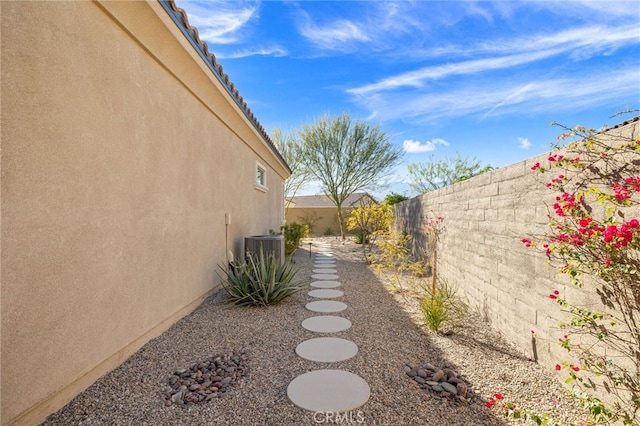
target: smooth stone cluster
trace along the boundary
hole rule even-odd
[[[441,399],[445,398],[464,405],[480,401],[479,397],[472,391],[472,385],[460,377],[457,372],[449,368],[438,368],[428,362],[415,368],[409,366],[405,366],[404,371],[414,382],[416,382],[425,394]]]
[[[172,373],[165,381],[163,392],[165,399],[165,406],[177,405],[182,406],[201,403],[224,395],[236,381],[246,374],[248,357],[247,351],[242,351],[238,353],[230,352],[213,356],[194,364],[189,368],[180,369]]]

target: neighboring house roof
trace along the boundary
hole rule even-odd
[[[308,196],[298,196],[290,198],[290,203],[289,208],[336,208],[334,202],[324,195],[312,195]],[[363,197],[367,197],[375,201],[377,201],[372,196],[365,192],[361,192],[359,193],[354,193],[348,196],[343,203],[343,207],[358,207],[360,201]]]
[[[223,68],[217,61],[214,54],[209,51],[207,43],[200,39],[198,29],[190,24],[185,10],[178,7],[174,0],[158,0],[162,6],[204,61],[232,98],[243,112],[249,121],[263,138],[274,154],[282,163],[290,173],[293,173],[286,161],[278,150],[268,134],[251,111],[247,104],[229,79],[229,76],[223,72]]]

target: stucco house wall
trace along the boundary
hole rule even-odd
[[[1,175],[1,424],[36,424],[191,310],[218,287],[217,265],[226,263],[227,249],[240,256],[244,237],[279,228],[284,216],[282,183],[290,171],[231,84],[217,77],[160,2],[4,2],[0,2],[2,48]],[[266,188],[256,187],[256,163],[266,168]],[[227,212],[232,223],[224,225]]]
[[[324,235],[326,230],[331,229],[332,233],[331,235],[339,235],[340,231],[337,214],[337,210],[335,207],[331,208],[293,208],[289,207],[286,212],[286,223],[289,224],[295,222],[302,224],[308,223],[309,219],[312,218],[313,225],[311,228],[311,233],[316,236]]]
[[[324,235],[326,230],[330,229],[333,235],[340,235],[340,228],[338,219],[337,208],[333,202],[323,195],[307,195],[288,198],[285,218],[287,224],[294,222],[301,224],[310,224],[312,234],[316,236]],[[345,222],[353,209],[361,206],[361,198],[365,202],[375,202],[375,199],[369,194],[365,192],[357,192],[348,196],[343,203],[342,207],[343,215]]]

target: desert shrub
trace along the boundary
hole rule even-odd
[[[377,240],[378,252],[372,256],[371,264],[378,274],[383,273],[390,287],[393,292],[403,294],[415,289],[417,278],[422,277],[423,262],[420,262],[420,267],[412,261],[409,247],[412,237],[404,233],[393,231],[389,235]]]
[[[354,242],[357,244],[368,244],[369,242],[369,235],[365,236],[365,232],[361,229],[358,229],[354,231]]]
[[[222,286],[229,296],[231,304],[243,306],[264,306],[277,303],[305,287],[301,281],[295,279],[296,271],[288,261],[282,264],[272,251],[267,254],[261,249],[257,254],[249,255],[245,264],[234,262],[230,265],[220,268],[224,274],[222,281]]]
[[[432,286],[424,286],[425,293],[420,300],[420,305],[424,316],[425,322],[431,330],[437,333],[441,332],[443,327],[455,328],[466,316],[468,309],[467,305],[457,296],[457,288],[451,285],[445,280],[439,280],[434,292]]]
[[[299,246],[302,239],[306,237],[310,234],[310,230],[308,225],[299,224],[295,222],[293,222],[290,224],[282,227],[282,232],[285,238],[285,254],[289,255],[295,252],[295,251]]]
[[[323,235],[326,236],[331,236],[335,235],[335,234],[331,227],[328,227],[324,230]]]

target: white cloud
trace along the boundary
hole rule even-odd
[[[420,153],[429,152],[435,150],[438,145],[448,146],[449,144],[447,141],[439,138],[434,138],[434,139],[421,143],[421,142],[408,139],[403,141],[403,149],[408,153]]]
[[[615,70],[600,69],[588,74],[578,73],[561,78],[551,78],[528,81],[513,80],[493,81],[489,78],[446,86],[437,91],[427,88],[391,91],[367,96],[359,96],[355,98],[357,104],[370,111],[370,115],[381,121],[401,119],[422,123],[434,123],[441,119],[465,116],[474,114],[478,117],[497,116],[522,111],[531,112],[576,110],[593,106],[600,106],[613,100],[632,99],[638,88],[638,69],[632,66]]]
[[[528,138],[526,138],[518,137],[519,144],[520,148],[525,149],[525,150],[530,148],[532,145]]]
[[[482,54],[494,56],[425,67],[385,78],[377,82],[347,90],[347,92],[356,95],[366,95],[406,87],[423,87],[427,81],[444,79],[448,77],[483,73],[507,69],[544,60],[559,55],[566,54],[575,60],[582,60],[600,53],[608,54],[612,51],[626,45],[639,44],[640,36],[635,25],[618,28],[612,27],[594,26],[563,31],[555,34],[529,37],[513,41],[503,42],[496,40],[486,44],[475,46],[466,52],[467,54]],[[456,55],[465,56],[465,50],[455,46],[449,49]],[[447,48],[439,53],[445,53]]]
[[[265,56],[280,57],[287,56],[288,54],[287,50],[281,47],[277,46],[270,47],[239,50],[232,53],[224,54],[216,54],[217,59],[227,59],[229,58],[234,59],[247,57],[254,56]]]
[[[299,28],[301,35],[323,49],[334,50],[350,50],[353,42],[365,42],[371,40],[367,34],[364,27],[351,21],[342,19],[334,21],[322,26],[312,23],[307,15],[304,23]]]
[[[257,17],[259,6],[255,4],[244,2],[212,1],[194,3],[190,2],[185,2],[188,7],[188,15],[189,23],[197,28],[201,39],[214,44],[231,44],[239,42],[242,38],[240,33],[252,19]]]

